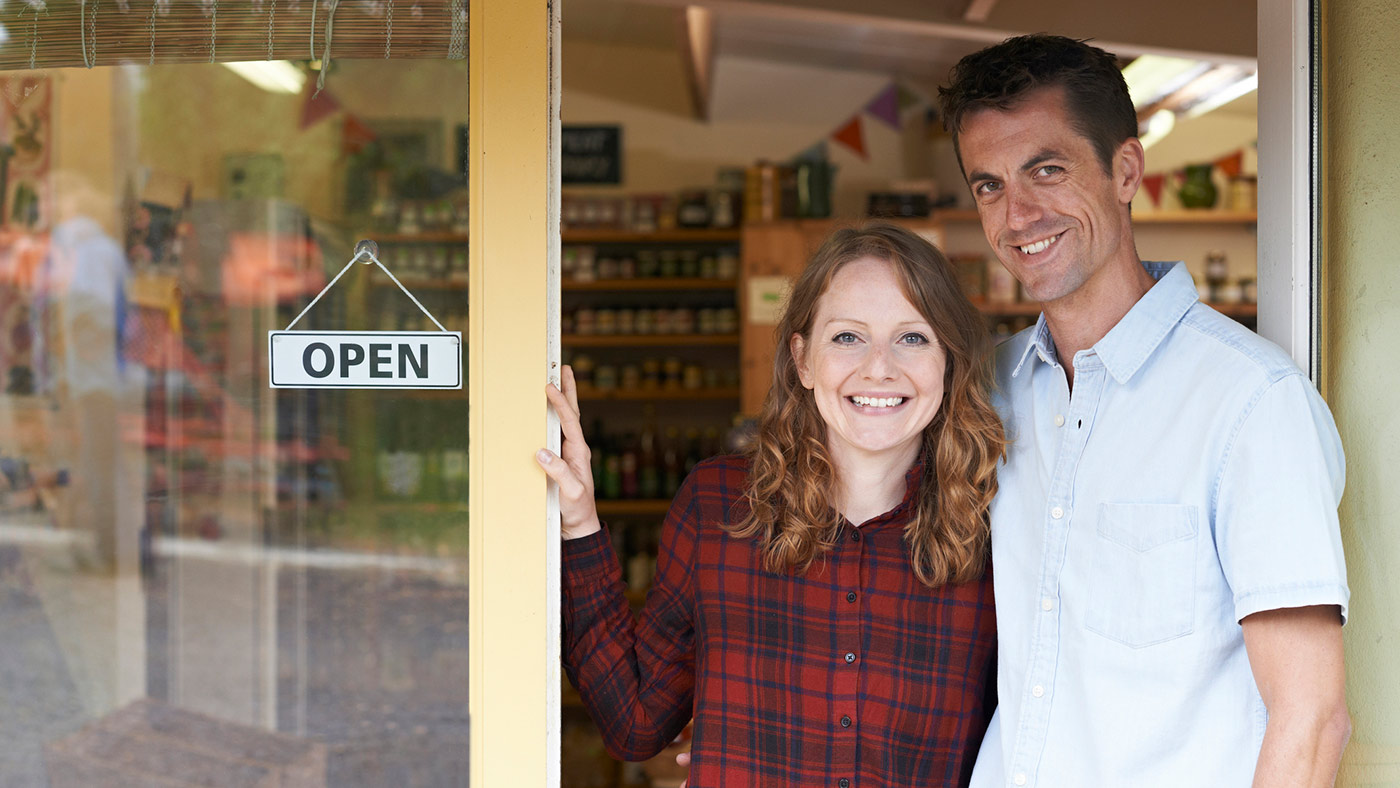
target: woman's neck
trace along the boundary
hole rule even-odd
[[[914,440],[909,445],[878,453],[856,452],[848,448],[829,447],[839,487],[838,510],[853,524],[859,525],[894,508],[903,500],[906,492],[905,475],[918,457],[919,441]]]

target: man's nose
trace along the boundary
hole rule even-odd
[[[1011,230],[1019,230],[1027,228],[1035,224],[1042,217],[1043,212],[1034,195],[1028,187],[1016,185],[1006,187],[1005,199],[1006,219],[1007,228]]]

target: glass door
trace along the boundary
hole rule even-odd
[[[517,297],[512,321],[543,317],[546,304],[550,13],[528,17],[500,2],[263,0],[190,3],[31,3],[0,42],[0,217],[0,629],[0,785],[492,785],[480,753],[493,712],[478,669],[492,662],[492,620],[540,618],[549,601],[543,476],[529,464],[545,430],[476,436],[492,406],[493,352],[532,366],[541,390],[547,361],[542,319],[528,348],[496,328],[479,249],[494,233],[486,227],[489,173],[537,165],[541,178],[496,200],[502,209],[530,205],[539,232],[500,263],[538,267],[536,291]],[[308,331],[461,332],[462,388],[271,388],[268,332],[285,329],[319,295],[294,328]],[[488,163],[479,150],[491,107],[475,72],[503,73],[488,51],[538,55],[535,71],[515,69],[516,95],[538,104],[537,134],[499,145]],[[519,640],[541,654],[490,674],[491,689],[515,695],[501,733],[545,692],[549,625]],[[533,516],[528,555],[503,534],[497,548],[541,578],[536,594],[483,601],[499,579],[486,570],[495,526],[518,530]],[[540,499],[488,523],[493,500],[481,485]],[[349,264],[359,239],[376,240],[379,259],[413,297],[375,265]],[[520,17],[496,27],[500,47],[467,22],[478,13]],[[488,475],[481,452],[518,450],[519,465]],[[344,369],[379,361],[344,348],[323,359]],[[500,752],[543,762],[538,736]],[[524,401],[542,415],[543,392]]]

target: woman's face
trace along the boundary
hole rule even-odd
[[[828,445],[838,469],[850,462],[908,454],[910,462],[917,453],[923,430],[931,423],[942,402],[946,355],[931,326],[903,294],[892,263],[867,256],[841,266],[818,302],[809,342],[794,333],[790,344],[803,385],[813,391],[815,401],[828,430]]]

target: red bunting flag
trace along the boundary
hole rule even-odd
[[[315,91],[314,81],[308,79],[303,95],[304,99],[299,127],[303,131],[341,109],[339,103],[329,91],[321,91],[318,96]]]
[[[359,152],[369,143],[376,139],[376,134],[354,115],[347,113],[342,124],[342,153],[347,154],[354,154]]]
[[[1145,175],[1142,181],[1143,185],[1150,197],[1154,208],[1160,207],[1160,199],[1165,179],[1164,175],[1159,173]]]
[[[1220,169],[1227,179],[1232,179],[1239,176],[1242,170],[1243,156],[1243,150],[1239,150],[1213,163]]]
[[[860,116],[856,115],[851,117],[849,121],[831,135],[833,139],[851,149],[863,159],[868,159],[863,137],[863,133]]]

